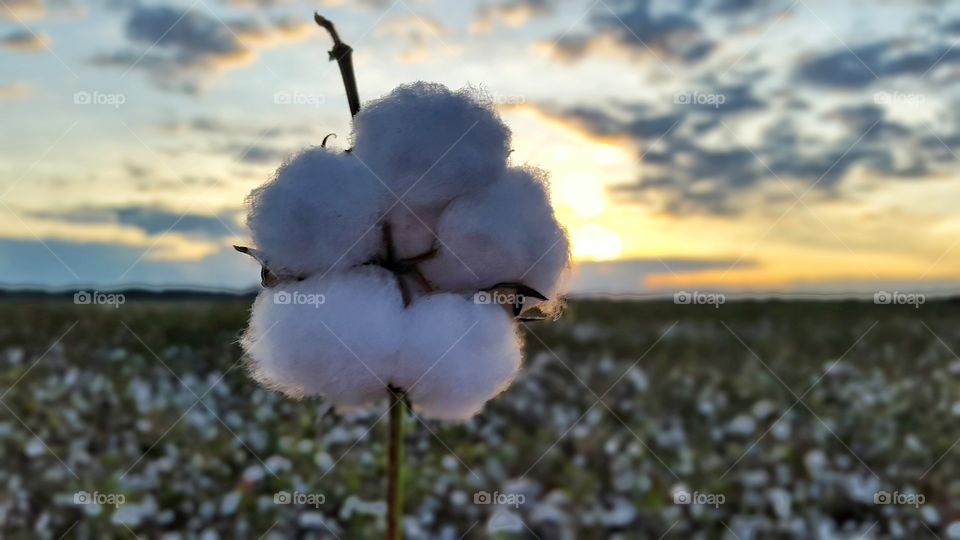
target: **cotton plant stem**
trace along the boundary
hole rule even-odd
[[[387,517],[386,540],[402,540],[401,520],[403,513],[403,433],[404,411],[406,407],[405,394],[401,389],[389,385],[389,426],[387,456]],[[337,60],[348,101],[351,116],[355,116],[360,110],[360,101],[352,61],[352,48],[342,42],[332,22],[316,12],[314,18],[315,22],[329,33],[334,43],[333,47],[329,52],[330,60]],[[389,224],[385,224],[383,232],[387,259],[392,262],[395,258]],[[401,288],[404,292],[404,305],[409,304],[409,296],[402,279],[399,279]]]
[[[332,22],[315,12],[314,18],[316,23],[327,31],[330,35],[334,42],[334,46],[329,52],[329,59],[337,61],[343,81],[352,117],[360,111],[360,101],[352,61],[352,53],[353,49],[348,45],[342,42]]]
[[[402,495],[403,473],[403,427],[405,403],[403,392],[397,388],[389,387],[389,425],[387,499],[387,525],[386,540],[400,540],[402,536],[401,522],[403,511],[403,499]]]

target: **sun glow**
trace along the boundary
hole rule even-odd
[[[615,259],[620,255],[622,248],[622,241],[619,235],[614,231],[595,224],[587,224],[572,232],[572,252],[574,257],[579,260],[589,260],[598,261]]]

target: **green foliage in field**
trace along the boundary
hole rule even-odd
[[[948,535],[960,527],[959,449],[960,383],[960,327],[954,304],[930,302],[920,307],[843,303],[727,303],[720,307],[648,303],[574,302],[559,323],[534,323],[524,328],[527,350],[526,368],[512,387],[472,421],[460,425],[408,420],[406,523],[408,538],[717,538],[783,538]],[[0,517],[1,537],[154,538],[378,538],[383,528],[385,405],[350,413],[331,411],[319,398],[294,403],[249,381],[236,341],[244,325],[250,300],[129,300],[118,308],[74,304],[70,300],[10,298],[0,301]],[[718,504],[674,504],[674,494],[683,492]],[[123,505],[80,504],[77,493],[102,501],[122,495]],[[475,504],[484,492],[505,504]],[[894,504],[875,504],[876,495],[890,492]],[[295,500],[287,505],[274,499],[285,492]]]

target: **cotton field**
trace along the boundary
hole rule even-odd
[[[929,302],[920,308],[848,302],[728,302],[719,307],[655,303],[573,301],[560,322],[522,324],[526,362],[511,388],[467,422],[450,424],[413,416],[406,420],[405,530],[407,538],[622,538],[960,538],[960,444],[960,372],[958,320],[947,303]],[[370,538],[382,535],[386,510],[383,489],[386,400],[371,408],[343,413],[312,397],[296,403],[251,381],[238,342],[248,317],[250,298],[191,297],[172,300],[132,296],[119,306],[74,305],[69,299],[7,297],[0,312],[0,516],[3,538]]]

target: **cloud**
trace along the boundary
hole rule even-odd
[[[51,42],[50,38],[46,35],[42,33],[35,33],[25,30],[17,30],[0,37],[0,47],[23,51],[36,51],[48,47]]]
[[[662,289],[649,285],[649,277],[665,274],[674,275],[717,269],[725,270],[731,268],[748,268],[756,266],[756,262],[752,260],[725,259],[673,258],[668,257],[663,259],[653,258],[638,258],[599,262],[578,262],[574,264],[570,284],[570,289],[573,295],[621,295],[662,293]]]
[[[223,0],[223,3],[232,7],[247,8],[268,8],[292,3],[292,0]]]
[[[893,39],[872,42],[848,48],[844,47],[802,58],[795,69],[794,75],[797,80],[818,86],[845,89],[863,88],[886,78],[900,76],[920,76],[939,67],[960,63],[960,49],[948,43],[923,46]]]
[[[687,90],[676,93],[657,108],[644,103],[626,104],[616,104],[612,107],[601,109],[594,106],[581,106],[561,107],[546,103],[530,105],[541,114],[567,122],[592,135],[602,137],[615,137],[624,136],[644,142],[662,138],[689,119],[691,124],[698,126],[698,132],[715,127],[722,118],[753,112],[763,113],[768,105],[766,101],[756,96],[749,84],[741,83],[708,88]]]
[[[392,17],[384,21],[377,29],[378,35],[396,39],[404,44],[396,54],[398,60],[405,63],[413,63],[425,60],[431,56],[455,54],[460,53],[460,48],[449,43],[452,32],[438,20],[427,15],[418,15],[411,14]]]
[[[3,17],[16,20],[21,19],[30,19],[42,17],[46,11],[43,0],[3,0],[0,4],[0,17]]]
[[[195,94],[218,77],[226,69],[251,63],[256,57],[255,47],[263,47],[303,39],[311,27],[306,20],[280,19],[267,24],[253,18],[225,22],[192,9],[188,10],[165,6],[137,6],[131,12],[125,24],[125,34],[130,41],[143,47],[142,52],[130,49],[94,56],[93,64],[148,71],[157,87]]]
[[[565,122],[591,135],[599,137],[625,137],[637,140],[656,139],[669,133],[685,116],[683,112],[673,112],[657,113],[644,106],[636,106],[632,111],[622,108],[607,110],[586,106],[559,107],[551,104],[532,104],[533,108],[545,116]]]
[[[32,85],[30,83],[23,81],[16,81],[6,84],[0,84],[0,100],[8,100],[23,99],[32,95],[33,91]]]
[[[144,247],[98,242],[77,242],[59,239],[31,240],[0,238],[0,283],[7,285],[55,287],[105,286],[128,285],[184,286],[239,290],[252,289],[259,280],[259,268],[250,258],[238,254],[228,246],[200,258],[191,260],[159,259],[144,256]]]
[[[874,187],[885,179],[915,179],[956,166],[956,158],[948,149],[960,142],[960,130],[932,134],[924,127],[911,126],[890,119],[887,108],[874,103],[839,106],[819,114],[808,134],[797,129],[797,112],[774,110],[766,100],[756,97],[748,85],[738,84],[717,89],[716,94],[727,96],[726,108],[692,106],[687,102],[667,108],[644,104],[620,105],[602,109],[591,106],[560,107],[533,103],[534,109],[595,137],[621,139],[637,147],[643,175],[634,181],[615,185],[611,192],[623,201],[643,201],[671,214],[704,213],[718,215],[737,215],[793,200],[783,196],[783,182],[813,187],[820,197],[837,198],[846,196],[838,187],[857,169],[867,171]],[[749,148],[742,145],[726,122],[740,116],[752,120],[762,118],[767,127]],[[805,119],[816,113],[805,111]]]
[[[703,35],[701,26],[697,20],[681,11],[662,13],[654,13],[651,0],[634,0],[629,2],[617,4],[617,9],[602,3],[595,5],[587,34],[561,35],[552,50],[559,58],[566,60],[578,60],[592,50],[609,45],[632,54],[648,55],[652,54],[665,60],[677,60],[688,62],[703,60],[713,49],[713,44]]]
[[[480,33],[492,31],[496,25],[501,24],[512,27],[519,27],[534,17],[551,15],[554,11],[554,6],[547,0],[507,0],[498,2],[478,5],[475,11],[474,18],[471,22],[470,27],[471,32]]]
[[[290,150],[266,146],[259,144],[248,145],[242,144],[234,144],[229,146],[229,151],[232,155],[236,155],[238,160],[246,163],[257,164],[270,164],[276,166],[280,164],[287,156],[291,154]]]
[[[27,212],[30,217],[79,224],[116,224],[135,228],[150,236],[171,232],[216,239],[233,236],[231,229],[239,229],[236,211],[227,211],[216,214],[206,214],[184,213],[159,207],[130,205],[114,207],[83,207],[61,210]]]
[[[249,137],[258,140],[269,140],[288,136],[299,137],[316,135],[318,132],[313,123],[306,123],[298,125],[268,126],[249,121],[229,121],[213,116],[198,116],[186,119],[167,121],[160,125],[161,129],[167,132],[177,134],[187,134],[192,133],[201,135],[205,137],[210,135],[239,136]]]

